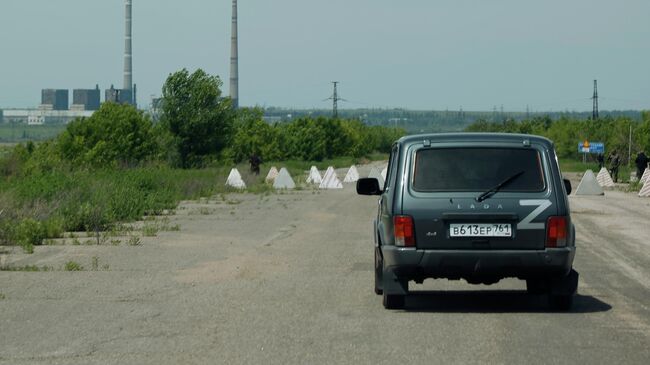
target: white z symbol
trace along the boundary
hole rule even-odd
[[[552,205],[551,200],[520,200],[520,206],[537,206],[537,208],[535,209],[517,225],[517,229],[545,229],[545,223],[531,223],[533,220],[549,207]]]

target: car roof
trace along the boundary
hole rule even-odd
[[[535,135],[504,133],[481,133],[468,132],[464,133],[436,133],[412,135],[403,137],[396,142],[403,145],[427,140],[433,143],[438,142],[496,142],[502,142],[506,143],[521,142],[527,140],[532,144],[539,144],[544,145],[550,148],[553,148],[553,142],[545,137]]]

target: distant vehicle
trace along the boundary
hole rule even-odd
[[[375,293],[383,295],[383,304],[388,309],[403,308],[410,280],[419,283],[428,278],[464,279],[471,284],[493,284],[510,277],[525,280],[529,294],[547,294],[552,309],[568,310],[577,291],[578,274],[572,267],[575,254],[575,228],[571,221],[568,199],[571,189],[571,182],[562,178],[552,142],[546,138],[530,135],[475,133],[409,135],[397,141],[392,147],[385,184],[381,188],[377,179],[371,178],[360,179],[357,184],[357,194],[380,196],[378,213],[373,227],[375,239]]]

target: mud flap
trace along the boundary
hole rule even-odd
[[[383,271],[383,292],[387,294],[394,295],[408,295],[408,281],[400,278],[396,276],[394,272],[390,269],[384,268]]]
[[[578,285],[579,275],[574,269],[572,269],[567,276],[557,279],[551,280],[549,283],[549,294],[553,295],[557,295],[568,296],[576,294]]]

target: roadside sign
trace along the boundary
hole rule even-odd
[[[585,142],[580,142],[578,145],[578,152],[584,153],[597,154],[604,154],[605,150],[605,147],[603,142],[595,142],[583,141]]]

